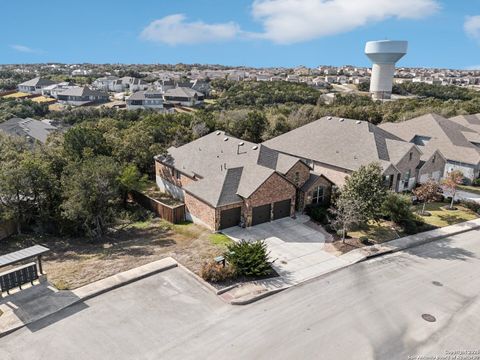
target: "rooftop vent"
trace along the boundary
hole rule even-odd
[[[228,137],[226,137],[222,140],[227,141],[228,141]]]
[[[326,119],[328,120],[332,120],[332,117],[330,116]]]
[[[252,150],[257,150],[258,148],[258,146],[256,145],[252,147]]]
[[[356,124],[361,124],[361,121],[356,121]]]
[[[220,135],[221,133],[222,132],[218,131],[217,130],[216,135]]]
[[[240,142],[239,145],[239,146],[243,146],[244,144],[244,142]]]
[[[339,122],[343,122],[344,120],[344,118],[340,118],[339,121]]]

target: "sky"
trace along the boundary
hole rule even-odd
[[[135,0],[84,0],[77,2],[55,0],[45,1],[32,0],[14,1],[0,0],[0,64],[57,62],[66,63],[186,63],[219,64],[235,66],[282,67],[330,65],[344,65],[369,66],[370,62],[364,54],[364,43],[370,40],[407,40],[409,44],[408,53],[398,64],[399,66],[452,68],[461,69],[480,68],[480,0]]]

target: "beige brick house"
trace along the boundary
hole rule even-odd
[[[160,189],[185,202],[187,219],[201,224],[215,231],[237,225],[250,226],[289,216],[294,216],[296,210],[302,210],[306,206],[313,203],[328,203],[331,192],[332,182],[322,175],[313,174],[310,167],[301,159],[275,151],[265,146],[243,141],[230,136],[221,131],[217,131],[180,147],[170,147],[165,155],[155,157],[157,183]]]

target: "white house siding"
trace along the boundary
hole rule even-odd
[[[470,181],[473,180],[478,177],[478,167],[474,166],[474,165],[458,163],[450,161],[447,161],[447,163],[445,167],[444,175],[442,176],[447,176],[449,172],[456,171],[458,170],[462,172],[464,177],[470,180]]]
[[[173,184],[158,176],[156,176],[156,181],[158,188],[159,186],[160,191],[168,193],[178,200],[184,201],[184,197],[185,195],[183,190],[179,187]]]

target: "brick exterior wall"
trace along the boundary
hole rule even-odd
[[[413,187],[415,183],[417,170],[416,169],[420,161],[421,153],[416,147],[412,147],[409,153],[408,151],[405,155],[396,165],[397,169],[399,170],[401,175],[400,180],[400,185],[399,183],[400,188],[397,188],[397,191],[401,191],[407,188],[401,186],[403,182],[405,174],[407,174],[410,170],[410,175],[409,179],[410,183],[409,189]],[[410,152],[412,154],[412,158],[410,161]],[[413,185],[412,183],[413,180]]]
[[[310,173],[310,169],[306,164],[301,161],[298,161],[284,176],[298,187],[300,187],[309,179]]]
[[[312,191],[319,186],[322,186],[324,189],[324,200],[323,204],[329,204],[330,202],[332,190],[332,184],[327,180],[323,177],[319,177],[310,187],[310,188],[305,191],[299,191],[298,208],[299,211],[304,211],[305,207],[311,204],[313,195]]]
[[[269,204],[287,199],[291,199],[291,209],[290,214],[294,217],[295,209],[296,189],[294,185],[278,174],[274,173],[247,199],[245,201],[245,205],[243,209],[243,216],[246,226],[251,226],[252,220],[252,211],[253,207]],[[273,218],[273,212],[270,217]],[[273,210],[273,204],[272,206],[272,212]]]
[[[184,200],[186,211],[192,218],[191,220],[196,223],[201,222],[199,223],[207,227],[212,230],[218,230],[216,215],[216,209],[199,199],[195,197],[188,193],[185,193],[185,197]]]
[[[424,164],[419,170],[417,180],[417,182],[421,183],[433,178],[434,180],[438,181],[443,176],[446,163],[446,160],[436,151]],[[435,178],[435,174],[439,174],[440,178]],[[433,159],[435,155],[435,160]]]

